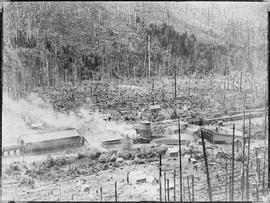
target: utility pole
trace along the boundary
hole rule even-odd
[[[263,167],[263,178],[262,182],[263,192],[263,196],[265,192],[265,176],[266,160],[266,154],[267,144],[266,146],[267,141],[266,143],[267,137],[267,109],[266,111],[267,103],[267,97],[266,84],[265,86],[265,110],[264,108],[265,113],[264,124],[265,122],[264,131],[264,138],[265,142],[263,143],[265,143],[264,150]]]
[[[162,186],[161,182],[162,174],[162,155],[160,152],[160,156],[159,159],[160,157],[159,164],[159,189],[160,197],[160,201],[162,201]]]
[[[205,146],[204,138],[204,134],[201,128],[201,135],[202,139],[203,151],[205,166],[207,178],[208,189],[208,193],[210,202],[212,202],[212,192],[209,173],[208,167],[207,156]]]
[[[194,175],[192,175],[192,202],[194,202]]]
[[[231,197],[231,201],[233,201],[234,197],[234,146],[235,132],[235,124],[233,124],[233,135],[232,150],[232,170],[231,168],[232,172],[232,190]]]
[[[249,201],[249,167],[250,151],[250,145],[251,129],[251,114],[249,117],[249,128],[248,143],[248,152],[247,163],[246,170],[247,168],[246,175],[246,200]]]
[[[201,128],[201,134],[203,149],[205,164],[206,169],[207,177],[208,188],[209,200],[212,201],[212,191],[211,186],[209,173],[208,166],[207,157],[205,145],[204,138],[204,134]]]
[[[259,164],[258,152],[258,148],[256,148],[256,153],[255,151],[256,155],[256,171],[257,175],[256,184],[256,192],[257,202],[259,199],[259,193],[258,189],[260,181],[260,177]]]
[[[176,179],[175,181],[176,177],[176,172],[174,168],[174,176],[173,174],[174,180],[174,203],[176,200]]]
[[[166,172],[164,170],[164,200],[166,203]]]
[[[242,149],[242,154],[243,158],[242,163],[242,172],[241,187],[241,200],[243,201],[244,197],[244,193],[245,183],[244,185],[245,181],[244,182],[245,178],[244,180],[245,172],[245,138],[246,140],[245,135],[245,107],[244,105],[243,121],[243,134]]]
[[[151,65],[150,52],[150,42],[151,44],[150,38],[150,34],[148,37],[148,53],[149,65],[148,63],[149,67],[149,80],[151,76]]]
[[[175,100],[177,97],[177,85],[176,72],[176,66],[174,66],[174,73],[175,87]]]
[[[169,193],[170,189],[169,184],[169,179],[167,179],[167,190],[168,202],[170,202],[170,197]]]
[[[228,177],[228,170],[227,166],[228,168],[227,157],[225,163],[225,170],[226,176],[225,180],[226,178],[225,183],[225,188],[226,200],[227,202],[228,192],[228,186],[227,188],[228,184],[227,185],[228,181],[227,179]]]
[[[152,91],[153,99],[152,97],[153,102],[153,106],[155,103],[155,99],[154,86],[154,76],[153,79],[152,87]]]
[[[180,126],[180,117],[178,114],[178,123],[179,139],[179,162],[180,178],[180,199],[181,203],[183,201],[182,196],[182,168],[181,153],[181,141]]]

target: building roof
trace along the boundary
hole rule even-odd
[[[79,136],[79,133],[74,129],[70,130],[64,130],[54,131],[44,132],[32,134],[27,135],[23,135],[18,138],[18,142],[19,140],[23,140],[25,144],[28,143],[42,142],[43,141],[54,140],[66,138],[75,137]]]
[[[235,138],[234,143],[238,142],[242,143],[242,141],[238,139],[236,139]]]
[[[144,121],[139,122],[142,124],[151,124],[151,121],[144,120]]]
[[[136,123],[134,126],[135,129],[144,130],[150,130],[151,128],[151,122],[147,121],[141,121],[143,122]]]
[[[181,140],[190,140],[194,137],[193,136],[187,133],[182,133],[180,134]],[[179,140],[179,134],[178,133],[174,133],[174,134],[167,135],[166,138],[170,139],[174,139]]]
[[[153,105],[148,107],[150,108],[148,109],[153,110],[157,110],[161,109],[160,105]]]
[[[219,127],[217,132],[216,130],[216,127],[214,126],[205,126],[202,128],[206,129],[211,130],[216,134],[220,135],[221,136],[233,136],[233,129],[228,127]],[[243,137],[243,133],[242,132],[235,129],[235,136],[238,137]]]
[[[178,125],[175,125],[167,127],[168,130],[177,131],[179,130]],[[180,122],[180,131],[184,129],[182,128],[186,128],[188,125],[188,123],[184,122]]]
[[[169,153],[178,153],[179,152],[179,148],[178,147],[174,147],[172,148],[168,148],[167,151]]]

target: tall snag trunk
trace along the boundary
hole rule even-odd
[[[47,56],[45,56],[46,68],[46,83],[49,88],[50,84],[50,77],[49,74],[50,76],[49,69],[49,62]]]
[[[150,36],[148,36],[148,53],[149,65],[148,63],[149,67],[149,79],[151,75],[151,65],[150,52],[150,45],[151,41],[150,40]]]
[[[77,66],[75,65],[75,61],[72,65],[73,77],[73,84],[76,84],[77,82]]]

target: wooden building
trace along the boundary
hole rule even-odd
[[[138,134],[143,137],[152,137],[151,122],[149,121],[140,121],[142,122],[137,122],[139,123],[135,124],[134,128],[136,131],[137,136]]]
[[[202,130],[204,134],[206,140],[213,144],[231,144],[233,141],[233,130],[230,128],[215,126],[217,127],[211,127],[205,126],[207,127],[203,127]],[[239,139],[241,141],[243,137],[242,132],[235,130],[235,139]],[[198,137],[201,138],[201,136],[200,129],[197,133]]]
[[[79,147],[85,144],[86,140],[84,137],[80,136],[78,132],[74,129],[71,129],[67,130],[62,130],[45,132],[35,133],[37,134],[23,135],[17,138],[18,145],[8,146],[3,147],[2,152],[5,156],[19,155],[26,154],[37,154],[67,149]]]

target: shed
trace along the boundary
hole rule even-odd
[[[156,104],[156,105],[149,106],[150,111],[153,112],[159,112],[161,109],[160,105]]]
[[[124,159],[122,158],[117,158],[116,161],[116,163],[123,163]]]
[[[179,149],[180,148],[175,148],[177,147],[173,148],[168,148],[167,152],[165,153],[170,157],[178,157]]]
[[[192,164],[196,164],[197,162],[198,161],[194,158],[191,158],[190,160]]]
[[[242,141],[238,139],[235,139],[234,144],[234,146],[236,150],[236,152],[239,152],[240,148],[242,148]]]
[[[152,181],[152,185],[157,185],[159,182],[157,178],[155,176],[154,179]]]

